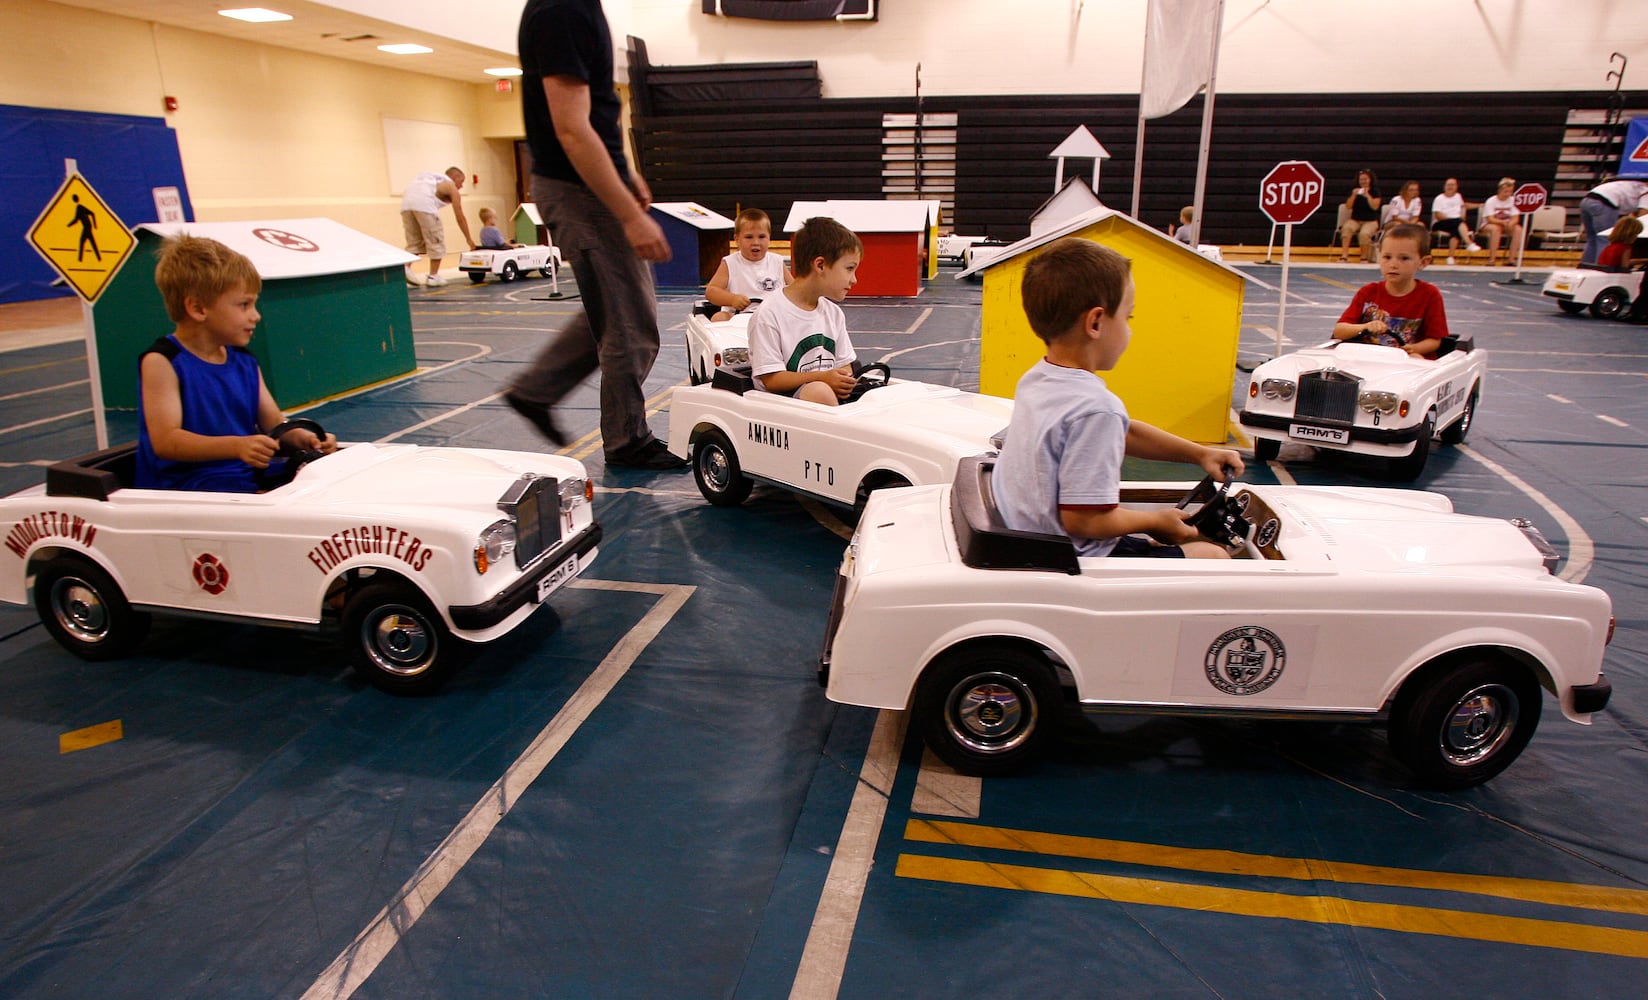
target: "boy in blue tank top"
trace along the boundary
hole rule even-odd
[[[254,471],[266,468],[282,446],[332,453],[338,445],[330,433],[323,441],[308,429],[290,429],[279,442],[265,434],[285,420],[263,381],[256,359],[246,350],[260,317],[256,305],[262,281],[250,259],[215,240],[181,235],[166,240],[158,255],[155,279],[175,328],[172,334],[156,341],[140,358],[139,435],[136,480],[138,488],[250,493],[259,490]]]

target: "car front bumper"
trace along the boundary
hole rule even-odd
[[[476,605],[448,607],[449,616],[455,628],[465,631],[482,631],[500,623],[529,603],[537,603],[538,584],[574,556],[581,558],[599,544],[603,533],[599,523],[593,521],[584,531],[540,558],[537,566],[487,602]]]
[[[1316,427],[1349,433],[1349,442],[1388,445],[1401,445],[1416,442],[1420,434],[1422,423],[1400,428],[1375,428],[1356,426],[1332,425],[1286,415],[1261,414],[1243,410],[1238,417],[1242,426],[1277,431],[1289,439],[1312,444],[1327,444],[1331,446],[1334,442],[1313,440],[1309,437],[1295,436],[1289,432],[1292,427]]]

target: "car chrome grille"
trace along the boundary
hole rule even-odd
[[[561,541],[561,500],[558,480],[554,477],[526,475],[515,482],[498,502],[498,507],[515,519],[517,541],[515,551],[516,565],[521,568],[527,567]]]
[[[1295,417],[1348,426],[1354,423],[1360,380],[1331,368],[1323,371],[1307,373],[1300,377],[1295,407]]]

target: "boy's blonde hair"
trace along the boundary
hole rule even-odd
[[[261,277],[250,259],[216,240],[185,234],[168,237],[162,244],[157,255],[155,282],[163,298],[169,318],[175,323],[187,318],[186,300],[192,297],[204,305],[210,305],[226,292],[237,286],[254,295],[261,291]]]
[[[1182,208],[1179,215],[1181,223],[1187,224],[1193,221],[1194,215],[1194,205],[1189,205]]]
[[[1613,227],[1610,238],[1610,243],[1625,243],[1634,242],[1642,233],[1644,229],[1643,223],[1636,217],[1628,217],[1621,220]]]
[[[771,232],[771,219],[765,211],[754,208],[749,208],[741,211],[735,219],[735,234],[742,232],[746,224],[753,225],[765,225]]]
[[[1391,226],[1384,235],[1382,239],[1409,239],[1414,241],[1420,256],[1429,256],[1429,250],[1430,236],[1427,228],[1417,223],[1405,222]]]
[[[1110,314],[1120,307],[1130,275],[1130,260],[1113,250],[1087,239],[1068,237],[1054,242],[1027,263],[1021,287],[1024,310],[1036,335],[1049,343],[1071,331],[1091,308],[1102,307]]]
[[[497,216],[495,211],[489,207],[484,207],[480,209],[479,216],[482,222],[486,224],[489,219],[495,220]]]
[[[850,252],[863,253],[862,241],[849,229],[830,217],[816,217],[808,219],[791,237],[791,267],[794,277],[799,278],[812,272],[814,259],[821,258],[828,267]]]

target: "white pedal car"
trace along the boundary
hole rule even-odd
[[[1202,505],[1193,519],[1205,535],[1242,546],[1237,559],[1078,558],[1065,537],[1008,530],[993,505],[988,459],[963,461],[954,484],[878,492],[871,497],[841,563],[820,660],[820,680],[836,703],[915,712],[912,721],[933,751],[961,772],[992,776],[1020,767],[1044,748],[1067,702],[1089,711],[1385,722],[1392,751],[1427,784],[1460,789],[1488,780],[1508,766],[1529,742],[1541,715],[1541,689],[1551,692],[1567,719],[1583,724],[1606,705],[1612,689],[1601,668],[1614,623],[1606,593],[1552,576],[1557,555],[1531,525],[1456,514],[1444,495],[1402,489],[1213,485],[1123,484],[1124,507]]]
[[[1391,476],[1407,482],[1417,478],[1426,464],[1434,437],[1448,444],[1460,443],[1468,433],[1484,386],[1488,352],[1475,350],[1469,339],[1448,338],[1436,361],[1410,356],[1400,348],[1346,341],[1331,341],[1268,361],[1254,370],[1239,422],[1254,439],[1255,457],[1264,462],[1276,458],[1282,443],[1289,441],[1388,459]]]
[[[685,337],[689,380],[693,386],[708,382],[716,369],[721,366],[736,367],[749,364],[748,339],[749,324],[760,300],[752,300],[752,306],[734,315],[725,322],[712,322],[709,315],[716,307],[705,301],[696,306],[687,321]]]
[[[310,452],[290,482],[256,495],[138,489],[130,486],[137,456],[135,443],[51,465],[44,483],[0,500],[0,532],[11,564],[0,576],[0,601],[34,604],[47,631],[64,647],[87,660],[113,659],[131,652],[146,634],[151,611],[339,632],[363,678],[392,693],[422,693],[437,687],[454,665],[455,639],[485,643],[518,627],[544,600],[593,562],[602,531],[592,514],[592,490],[581,463],[563,456],[491,450],[357,444],[325,456]]]
[[[554,278],[562,260],[557,247],[543,245],[531,245],[507,249],[478,249],[465,252],[460,255],[458,267],[476,284],[484,283],[489,275],[497,275],[502,282],[513,282],[528,272],[536,270],[545,278]]]
[[[1560,310],[1572,314],[1578,314],[1588,309],[1594,317],[1609,319],[1621,316],[1642,292],[1645,271],[1618,272],[1589,268],[1572,268],[1553,271],[1542,286],[1542,295],[1555,299]]]
[[[669,449],[691,462],[699,488],[710,504],[736,506],[746,499],[757,480],[848,508],[860,506],[871,491],[885,487],[950,482],[960,458],[993,449],[992,439],[1007,427],[1012,411],[1012,400],[918,382],[876,378],[887,374],[885,365],[870,365],[860,377],[862,386],[877,385],[852,402],[830,407],[753,389],[747,366],[737,371],[719,367],[710,384],[675,389],[670,408]]]

